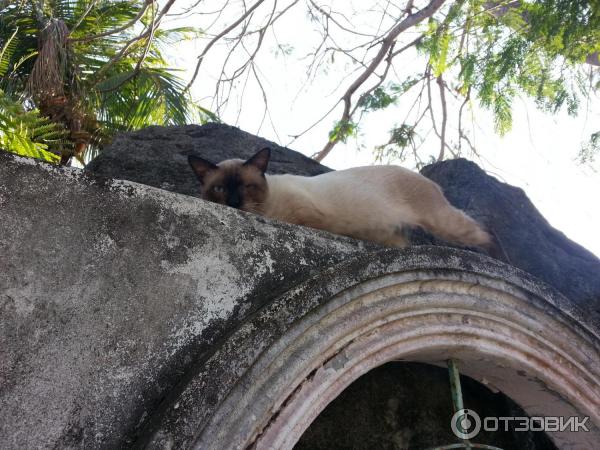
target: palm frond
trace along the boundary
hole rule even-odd
[[[14,53],[18,41],[16,37],[19,28],[16,28],[12,35],[9,36],[5,43],[0,43],[2,45],[0,49],[0,78],[6,75],[8,71],[10,64],[11,57]]]
[[[55,152],[50,151],[50,147],[58,150],[65,140],[67,132],[58,125],[42,117],[37,110],[25,111],[21,104],[9,98],[4,92],[0,91],[0,149],[23,156],[41,159],[48,162],[56,163],[60,161],[59,151]]]
[[[166,49],[175,43],[196,37],[201,31],[191,27],[153,30],[152,34],[143,34],[151,19],[148,0],[40,0],[35,2],[23,1],[0,7],[0,48],[5,48],[6,58],[0,58],[0,88],[11,97],[25,103],[27,110],[39,109],[41,113],[30,111],[40,117],[45,116],[68,131],[68,145],[63,145],[63,163],[71,156],[86,159],[103,147],[117,131],[138,129],[150,125],[179,125],[197,121],[217,120],[215,116],[194,104],[176,70],[171,69],[164,55]],[[53,149],[54,143],[45,125],[37,124],[43,138],[41,143]],[[40,135],[27,131],[28,138],[36,140]]]

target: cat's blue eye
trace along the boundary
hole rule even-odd
[[[224,187],[220,185],[215,185],[217,186],[213,186],[212,190],[216,193],[223,193],[225,192],[225,188]]]

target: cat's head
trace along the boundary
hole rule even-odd
[[[247,211],[259,212],[268,194],[268,184],[265,176],[270,156],[270,148],[264,148],[246,161],[235,159],[226,160],[216,164],[194,155],[188,155],[188,161],[200,182],[202,198],[207,200]]]

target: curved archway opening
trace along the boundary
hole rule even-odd
[[[423,450],[461,442],[451,431],[451,421],[453,405],[448,376],[448,370],[427,364],[392,361],[363,374],[349,386],[324,409],[303,434],[295,446],[294,450],[318,450],[339,449],[368,450],[372,449],[393,450],[405,449]],[[461,382],[465,407],[477,412],[480,417],[522,417],[526,415],[522,408],[501,392],[495,391],[464,375]],[[540,450],[556,450],[556,446],[543,431],[529,431],[515,432],[514,422],[506,431],[502,425],[494,432],[483,429],[470,441],[505,449]]]
[[[367,281],[343,291],[297,322],[258,358],[213,416],[196,443],[198,448],[268,448],[291,449],[322,411],[360,376],[391,361],[398,360],[428,363],[441,366],[450,358],[460,361],[461,372],[503,393],[518,403],[529,416],[589,416],[592,431],[585,433],[551,433],[551,439],[558,448],[590,449],[600,440],[600,435],[592,423],[600,424],[600,372],[597,340],[555,304],[503,280],[480,274],[448,271],[411,271],[391,274]]]

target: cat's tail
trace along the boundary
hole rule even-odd
[[[462,211],[447,203],[444,207],[436,209],[434,216],[429,218],[426,223],[423,224],[424,228],[431,232],[435,235],[447,241],[460,244],[471,247],[479,247],[487,250],[494,246],[494,239],[479,223]]]

